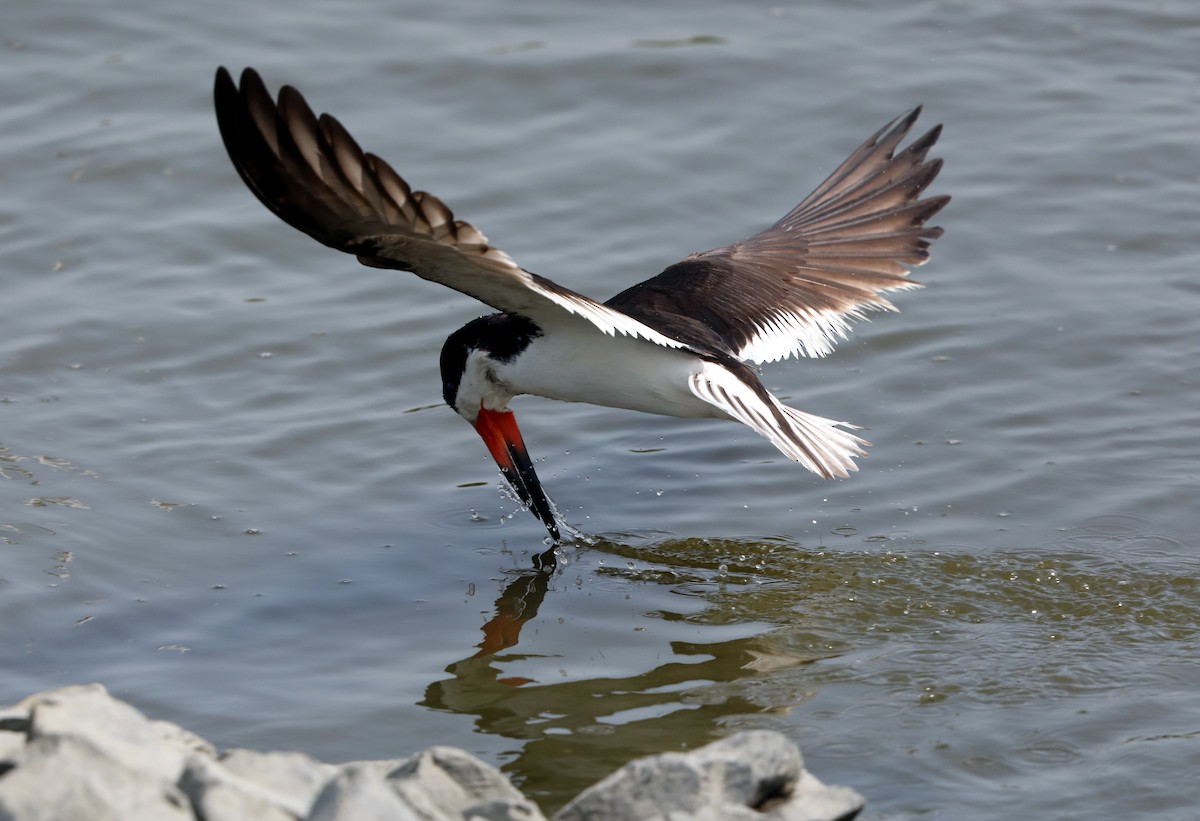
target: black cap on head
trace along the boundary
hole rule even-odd
[[[523,351],[532,340],[542,335],[541,330],[531,321],[522,317],[501,313],[478,318],[468,323],[450,335],[443,346],[440,357],[440,368],[443,385],[443,398],[449,406],[455,407],[454,402],[468,358],[473,350],[484,351],[492,359],[502,362],[509,362]]]

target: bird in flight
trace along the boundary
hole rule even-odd
[[[477,430],[513,491],[558,543],[561,539],[560,521],[536,474],[508,402],[522,393],[685,418],[730,418],[751,427],[791,459],[824,478],[848,477],[868,443],[849,431],[857,427],[785,406],[764,387],[751,365],[795,356],[824,357],[867,310],[895,310],[883,292],[920,287],[907,273],[928,260],[930,244],[943,230],[924,224],[950,201],[948,196],[920,197],[940,171],[942,160],[925,158],[941,132],[940,124],[898,151],[921,111],[919,107],[885,125],[850,155],[813,193],[773,225],[747,239],[690,256],[601,303],[523,268],[433,195],[413,190],[382,158],[363,151],[338,120],[327,114],[316,116],[296,88],[284,86],[273,100],[256,70],[245,68],[238,84],[223,66],[216,73],[214,96],[220,132],[234,166],[256,197],[282,220],[325,245],[356,256],[363,265],[408,271],[473,297],[500,312],[474,320],[450,335],[442,349],[440,362],[444,401]]]

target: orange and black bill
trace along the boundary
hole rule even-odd
[[[525,506],[544,524],[555,543],[561,541],[561,536],[551,504],[542,487],[526,449],[514,415],[511,411],[496,412],[481,408],[475,423],[476,429],[487,446],[503,475]]]

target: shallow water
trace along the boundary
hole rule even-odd
[[[17,2],[5,11],[0,149],[0,670],[0,703],[63,684],[98,680],[154,716],[182,723],[224,746],[299,748],[331,760],[400,756],[434,742],[460,745],[500,765],[549,809],[632,756],[698,745],[744,727],[780,728],[801,745],[810,769],[869,798],[863,818],[1193,817],[1200,746],[1198,505],[1200,284],[1200,13],[1189,3],[686,5],[303,4],[251,12],[236,4]],[[603,298],[695,251],[737,239],[780,217],[871,131],[921,102],[925,126],[945,122],[937,193],[953,194],[922,290],[898,295],[899,314],[875,315],[829,358],[769,366],[766,383],[798,408],[864,425],[875,447],[851,480],[827,484],[789,463],[748,429],[526,399],[515,404],[545,485],[568,519],[591,536],[550,580],[529,572],[542,529],[496,489],[497,474],[473,431],[441,404],[436,355],[444,335],[483,310],[466,298],[400,273],[365,269],[282,225],[246,193],[219,144],[209,93],[216,65],[257,66],[272,87],[291,82],[421,188],[431,189],[529,269]]]

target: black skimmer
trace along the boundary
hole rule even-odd
[[[472,321],[449,336],[440,354],[444,401],[476,428],[512,488],[558,543],[562,539],[555,510],[541,487],[508,402],[521,393],[686,418],[710,417],[740,421],[766,438],[788,457],[825,478],[846,477],[868,443],[848,430],[857,427],[785,406],[764,387],[751,365],[796,356],[823,357],[866,310],[896,310],[881,293],[921,286],[907,277],[910,269],[927,262],[929,245],[943,230],[924,224],[950,200],[948,196],[920,197],[941,169],[941,159],[925,159],[942,130],[940,124],[898,152],[920,112],[919,107],[890,122],[854,151],[813,193],[771,227],[730,245],[694,254],[601,304],[523,268],[430,193],[415,191],[382,159],[364,151],[331,115],[315,116],[297,89],[285,85],[274,101],[256,71],[246,68],[238,85],[223,67],[215,79],[215,104],[221,135],[235,168],[258,199],[285,222],[326,245],[354,255],[366,266],[404,270],[467,294],[501,312]]]

